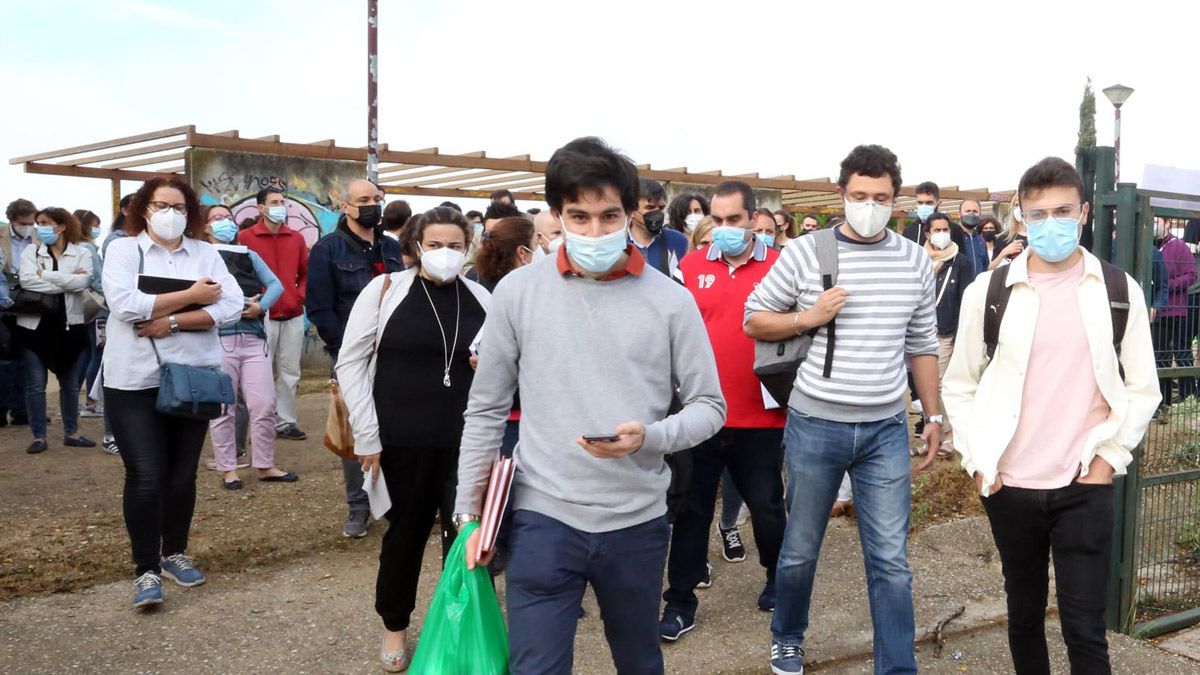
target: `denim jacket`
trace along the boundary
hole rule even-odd
[[[374,249],[350,232],[344,216],[339,219],[337,229],[319,240],[310,251],[305,306],[308,319],[315,325],[318,333],[330,353],[336,354],[341,344],[344,330],[358,293],[377,275],[373,258]],[[375,243],[387,272],[398,272],[404,269],[400,244],[395,240],[377,233]]]

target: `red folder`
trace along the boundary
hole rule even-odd
[[[515,469],[514,459],[510,456],[500,456],[493,465],[485,495],[483,511],[481,516],[479,546],[475,556],[477,561],[494,550],[499,530],[509,501]]]

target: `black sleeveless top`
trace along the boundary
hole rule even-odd
[[[406,296],[388,319],[376,355],[376,373],[373,389],[382,446],[390,447],[457,450],[460,444],[468,398],[474,372],[469,363],[469,347],[482,328],[487,314],[474,295],[460,279],[442,287],[417,276]],[[453,346],[455,333],[456,302],[461,303],[457,345],[451,354],[450,388],[443,385],[446,350]],[[430,298],[437,311],[436,317],[430,303]],[[439,328],[439,318],[445,338]]]

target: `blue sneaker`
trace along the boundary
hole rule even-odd
[[[200,570],[195,567],[192,559],[184,554],[178,553],[167,557],[160,562],[162,576],[171,579],[181,586],[192,587],[205,583],[206,579]]]
[[[152,572],[146,572],[134,581],[135,595],[133,603],[136,610],[163,603],[162,584],[160,577]]]
[[[676,641],[686,633],[694,629],[695,623],[693,617],[686,617],[676,610],[670,609],[666,609],[659,625],[660,638],[667,642],[672,642]]]
[[[800,646],[782,644],[774,641],[771,646],[771,670],[774,675],[802,675],[804,671],[803,662],[805,652]]]

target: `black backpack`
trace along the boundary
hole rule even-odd
[[[1000,267],[990,277],[986,298],[983,337],[986,348],[986,356],[988,365],[992,361],[999,341],[1000,328],[1013,287],[1006,284],[1011,264]],[[1109,299],[1114,349],[1119,360],[1130,308],[1129,298],[1128,277],[1122,269],[1099,258],[1107,294]],[[1123,378],[1123,367],[1119,366]]]

